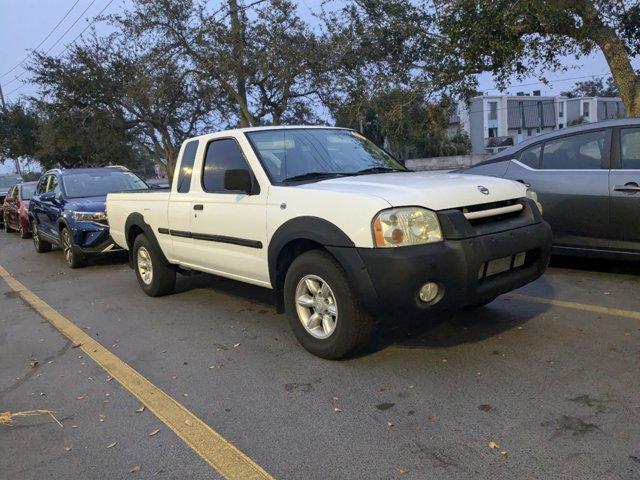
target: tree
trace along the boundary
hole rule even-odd
[[[599,49],[607,61],[615,83],[629,115],[640,116],[640,77],[632,68],[631,57],[640,54],[640,7],[636,1],[624,0],[530,0],[522,3],[505,0],[433,0],[439,36],[434,46],[441,58],[450,65],[456,65],[456,76],[462,77],[483,72],[491,72],[500,86],[505,87],[512,74],[520,79],[543,70],[556,70],[562,68],[561,60],[564,55],[572,55],[579,58]]]
[[[41,103],[52,120],[57,119],[72,124],[82,118],[91,120],[78,130],[78,135],[86,135],[92,130],[94,121],[105,126],[104,135],[120,136],[117,145],[133,141],[172,176],[178,151],[182,141],[214,123],[217,118],[212,103],[216,96],[207,83],[200,82],[189,68],[173,56],[169,55],[150,37],[141,42],[126,31],[118,31],[106,37],[93,37],[82,45],[76,46],[62,59],[36,53],[34,62],[30,69],[44,99]],[[107,149],[99,153],[92,149],[100,145],[106,148],[108,143],[99,142],[88,149],[95,158],[112,155],[113,163],[121,163],[116,154]],[[73,157],[82,165],[81,146],[89,147],[83,139],[75,138],[69,146],[75,142],[77,156],[67,157],[67,162]],[[63,132],[53,125],[46,132],[50,137],[58,139]],[[47,109],[46,102],[54,106]]]
[[[4,162],[6,158],[10,158],[14,159],[18,173],[21,173],[20,162],[20,157],[32,157],[34,153],[35,140],[38,132],[38,121],[36,113],[26,104],[20,102],[16,102],[0,110],[0,162]]]
[[[398,89],[375,95],[363,104],[360,97],[344,104],[335,111],[336,125],[357,129],[379,145],[385,147],[395,156],[402,159],[468,154],[470,150],[470,142],[465,134],[460,133],[449,136],[447,131],[450,100],[445,99],[437,103],[424,101],[416,92]]]
[[[585,81],[577,82],[572,90],[563,92],[561,92],[561,95],[571,98],[580,97],[616,97],[620,95],[612,77],[607,77],[606,82],[601,78]]]
[[[212,11],[205,2],[197,4],[195,0],[135,0],[130,10],[111,18],[113,23],[140,41],[150,37],[159,39],[159,47],[166,55],[177,58],[198,76],[199,80],[212,86],[231,107],[233,114],[227,123],[245,127],[267,123],[278,124],[283,122],[316,121],[311,105],[318,95],[315,83],[324,74],[322,58],[325,53],[316,36],[297,14],[295,5],[289,0],[255,0],[245,5],[235,0],[226,0],[221,8]]]

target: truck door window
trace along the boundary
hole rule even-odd
[[[633,128],[629,129],[621,129],[621,169],[627,169],[640,170],[640,128]]]
[[[207,147],[202,178],[202,187],[206,192],[215,193],[227,193],[224,187],[224,178],[226,170],[241,169],[249,170],[249,167],[237,142],[233,139],[221,139],[210,142]]]
[[[558,139],[545,142],[542,158],[542,169],[568,169],[572,170],[587,169],[600,169],[602,161],[602,154],[604,147],[605,131],[598,131],[564,137]]]
[[[45,193],[47,190],[47,186],[50,176],[46,176],[42,178],[41,178],[38,184],[37,191],[36,193],[39,195]]]
[[[192,175],[193,167],[199,142],[196,140],[188,142],[185,146],[181,162],[177,185],[177,192],[181,193],[185,193],[189,192]]]

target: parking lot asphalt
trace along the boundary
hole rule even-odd
[[[305,479],[573,478],[640,479],[640,277],[640,265],[555,258],[549,271],[538,281],[483,308],[456,312],[413,323],[391,318],[370,349],[357,358],[334,363],[311,356],[296,343],[285,316],[275,314],[270,291],[206,275],[179,278],[176,294],[161,298],[146,298],[121,254],[102,259],[81,270],[66,268],[60,251],[36,255],[30,241],[22,241],[15,235],[0,234],[0,264],[28,289],[216,431],[276,478]],[[11,425],[0,424],[0,478],[40,479],[45,478],[221,478],[215,470],[149,409],[139,413],[140,401],[50,325],[4,282],[0,281],[0,411],[52,410],[63,429],[48,414],[14,418]]]

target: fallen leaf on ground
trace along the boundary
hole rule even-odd
[[[67,451],[71,451],[71,447],[64,447],[64,450]]]
[[[192,426],[193,425],[191,421],[189,419],[185,419],[184,423],[188,426]]]
[[[136,410],[137,413],[141,413],[145,410],[145,406],[143,405],[142,405],[137,409]]]
[[[240,346],[241,344],[242,343],[237,343],[233,345],[233,348],[236,348]]]
[[[48,415],[62,428],[64,428],[60,421],[56,417],[53,411],[49,410],[31,410],[25,411],[11,413],[10,411],[0,412],[0,424],[12,424],[15,417],[23,417],[39,415]]]
[[[160,429],[157,429],[149,433],[149,436],[154,436],[159,433]]]
[[[80,343],[76,343],[72,345],[72,348],[78,348],[82,346],[84,344]]]
[[[407,470],[403,468],[399,467],[396,467],[396,471],[398,475],[403,475],[407,473]]]
[[[76,399],[78,400],[82,400],[86,397],[83,395],[81,396],[77,396]]]
[[[40,363],[36,360],[34,360],[30,362],[30,366],[34,368],[38,366],[39,364]]]
[[[337,407],[334,407],[334,412],[343,412],[343,410]]]
[[[491,440],[488,445],[490,449],[498,449],[499,447],[499,446],[495,441]]]
[[[438,418],[434,415],[430,415],[429,417],[428,415],[428,420],[431,421],[436,421],[437,419]]]
[[[141,466],[139,465],[134,465],[129,471],[129,473],[135,473],[141,470]]]
[[[387,423],[388,428],[389,427],[393,427],[394,425],[394,423],[389,421]]]
[[[110,444],[105,448],[109,448],[107,449],[115,447],[117,444],[117,442],[114,442]]]
[[[508,453],[505,451],[501,451],[500,453],[500,457],[502,460],[506,460],[508,457]]]

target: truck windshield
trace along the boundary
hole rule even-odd
[[[281,183],[365,174],[408,170],[387,153],[359,133],[347,129],[298,128],[246,132],[248,137],[273,182]]]
[[[115,170],[111,171],[87,172],[67,174],[62,177],[62,181],[67,198],[75,198],[101,196],[105,196],[109,193],[119,191],[148,189],[146,183],[133,173],[125,171]]]
[[[21,177],[17,175],[11,174],[7,174],[9,175],[0,175],[0,189],[6,190],[7,189],[20,182],[21,181]]]

